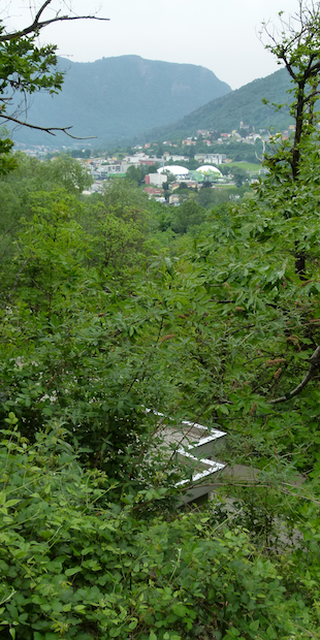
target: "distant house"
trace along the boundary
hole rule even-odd
[[[223,163],[226,162],[226,154],[213,154],[207,153],[209,154],[196,154],[194,157],[196,161],[201,162],[205,162],[205,163],[218,165]]]
[[[162,194],[162,189],[150,186],[148,186],[142,190],[150,196],[161,196]]]
[[[160,174],[166,173],[170,173],[173,174],[178,181],[181,180],[185,181],[188,178],[189,174],[189,169],[186,168],[182,166],[176,165],[167,165],[163,167],[161,167],[156,171]]]
[[[165,152],[164,155],[166,161],[177,162],[188,162],[190,157],[186,156],[170,154],[169,152]]]
[[[147,156],[146,158],[141,160],[140,163],[141,164],[146,166],[150,166],[158,163],[159,165],[162,161],[162,158],[158,158],[154,156],[151,157]]]
[[[171,194],[169,197],[169,204],[171,205],[175,205],[175,206],[179,205],[179,195],[175,194]]]
[[[163,183],[167,183],[167,175],[165,174],[156,173],[152,173],[145,176],[145,184],[149,185],[153,185],[158,187],[162,187]]]
[[[197,133],[198,137],[199,135],[203,136],[206,136],[210,135],[210,131],[208,130],[198,130]]]
[[[244,139],[246,143],[249,143],[254,144],[257,139],[261,139],[261,135],[256,133],[251,133]],[[289,132],[285,132],[283,133],[287,133]]]
[[[141,156],[142,157],[148,157],[144,155],[146,154],[136,154],[133,156],[126,156],[124,160],[130,165],[132,165],[139,168]]]

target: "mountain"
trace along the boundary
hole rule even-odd
[[[229,132],[239,128],[241,120],[246,125],[250,125],[257,130],[274,128],[284,130],[293,122],[287,107],[277,111],[270,105],[263,104],[262,99],[267,99],[270,103],[285,104],[291,99],[287,92],[290,87],[290,77],[285,69],[281,69],[265,78],[255,80],[237,90],[230,92],[207,103],[173,124],[155,129],[146,133],[142,140],[168,139],[175,134],[194,135],[198,129],[224,131]]]
[[[136,55],[128,55],[118,57],[106,58],[90,63],[75,63],[59,57],[59,69],[66,72],[62,93],[52,96],[44,93],[34,94],[28,107],[27,118],[29,122],[40,126],[61,127],[72,125],[72,134],[79,136],[98,136],[94,142],[96,146],[116,140],[124,140],[140,134],[146,130],[176,121],[213,99],[231,92],[231,88],[217,78],[213,72],[201,66],[146,60]],[[69,146],[73,142],[63,134],[59,134],[54,138],[50,135],[21,127],[13,131],[13,139],[17,142],[28,144],[65,145]]]

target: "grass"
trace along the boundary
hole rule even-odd
[[[261,168],[261,163],[252,163],[244,161],[240,161],[238,162],[227,163],[229,167],[233,167],[237,166],[249,172],[258,172]]]

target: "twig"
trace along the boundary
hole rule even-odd
[[[270,404],[276,404],[287,401],[301,392],[312,378],[316,370],[320,364],[320,346],[318,346],[310,358],[309,363],[310,361],[310,366],[308,371],[304,378],[295,389],[293,389],[290,393],[270,401]]]
[[[4,118],[6,121],[10,121],[22,126],[46,132],[54,136],[57,134],[53,132],[55,131],[63,132],[68,136],[74,139],[81,140],[93,139],[98,136],[92,136],[80,137],[72,135],[69,131],[73,126],[63,127],[44,127],[25,122],[6,114],[4,115],[0,115],[0,117]]]
[[[7,303],[15,290],[18,284],[19,279],[22,272],[24,268],[28,262],[30,258],[28,257],[27,257],[21,266],[19,270],[15,279],[15,281],[11,290],[7,297],[5,305]]]
[[[41,16],[46,8],[48,7],[52,0],[46,0],[41,7],[35,17],[33,23],[23,29],[16,31],[12,33],[4,33],[0,35],[0,42],[5,42],[22,38],[30,34],[38,32],[42,29],[54,23],[59,22],[82,20],[108,21],[111,19],[96,16],[92,15],[76,16],[78,15],[69,16],[71,15],[61,15],[61,16],[57,13],[55,17],[46,20],[40,21]]]

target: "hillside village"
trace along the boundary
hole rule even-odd
[[[175,142],[170,140],[135,145],[130,149],[131,153],[124,155],[121,151],[111,155],[103,155],[85,160],[90,169],[95,180],[91,190],[99,190],[104,182],[115,177],[126,177],[128,170],[134,178],[133,168],[140,170],[142,181],[146,184],[144,191],[160,202],[179,203],[178,196],[172,194],[166,197],[169,187],[171,192],[177,190],[183,183],[186,188],[197,190],[203,186],[212,186],[235,185],[240,186],[244,181],[251,182],[256,180],[259,174],[265,171],[261,165],[262,156],[270,138],[273,134],[264,130],[256,132],[249,125],[245,125],[241,121],[239,131],[217,135],[216,131],[198,130],[195,135]],[[286,140],[294,131],[294,126],[290,126],[288,130],[284,130],[281,135]],[[236,157],[230,148],[236,145],[237,149]],[[237,166],[237,177],[234,170]],[[241,171],[244,173],[240,179]]]

